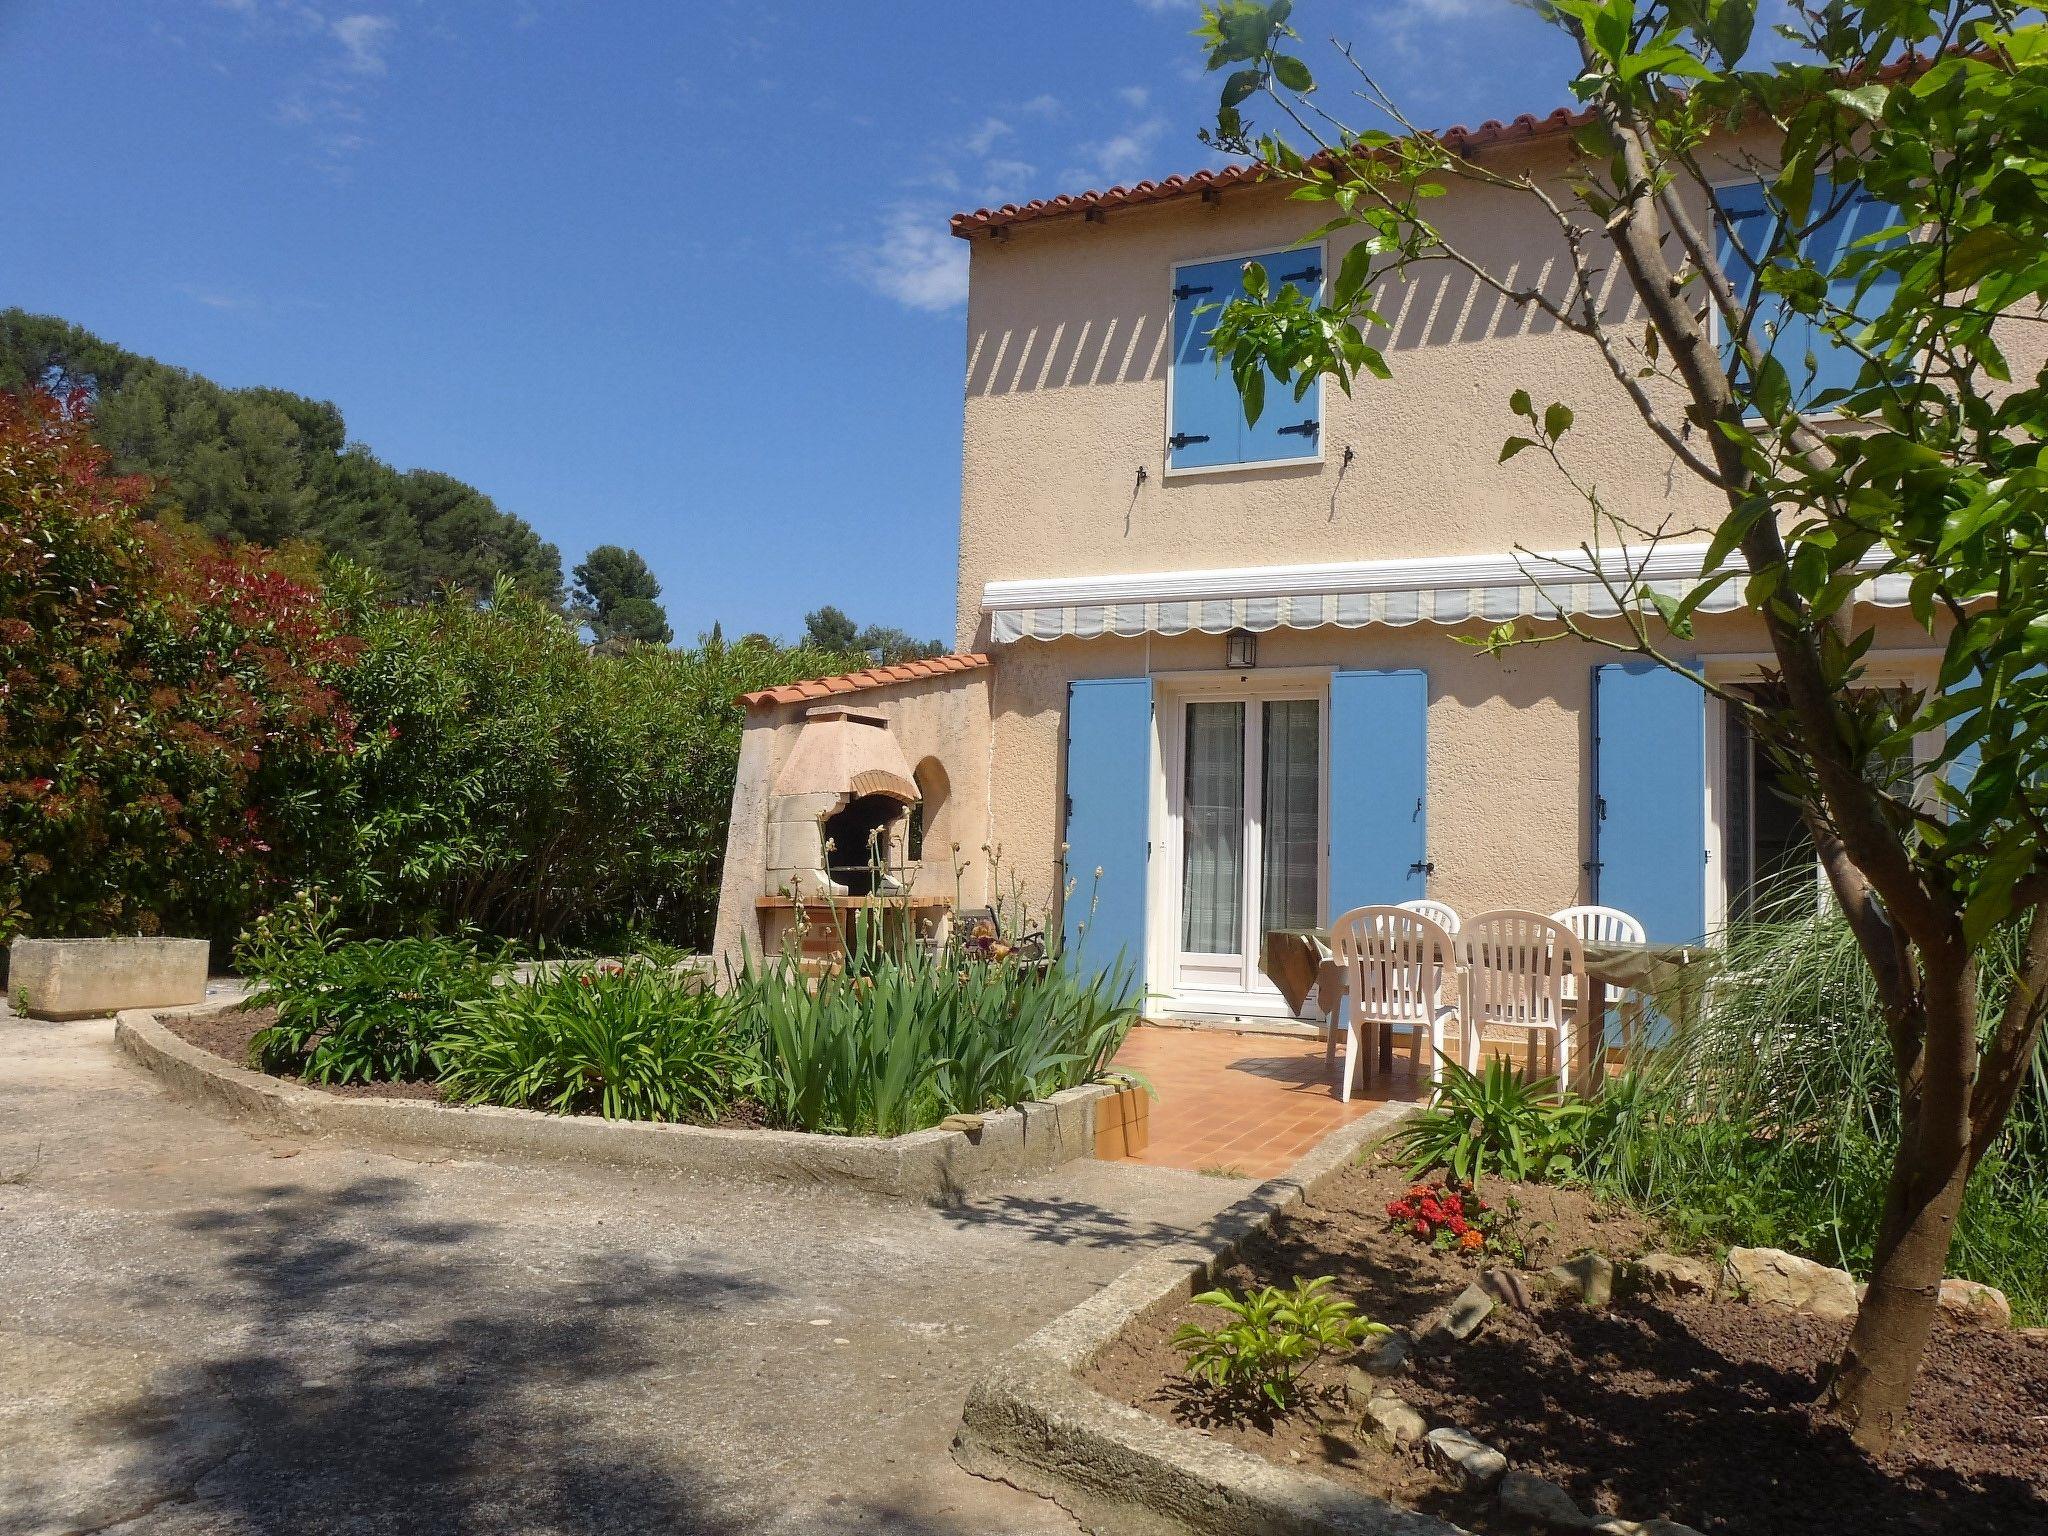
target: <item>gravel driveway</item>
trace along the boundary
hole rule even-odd
[[[0,1536],[61,1531],[347,1533],[1043,1533],[1075,1529],[1053,1504],[958,1472],[945,1449],[979,1362],[1101,1286],[1152,1246],[1197,1231],[1250,1184],[1161,1169],[1089,1162],[945,1209],[676,1176],[378,1153],[257,1133],[172,1102],[114,1051],[110,1023],[35,1024],[0,1010]]]

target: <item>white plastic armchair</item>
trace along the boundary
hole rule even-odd
[[[1583,942],[1646,943],[1646,931],[1640,920],[1620,909],[1598,905],[1581,905],[1566,908],[1552,914],[1553,919],[1572,929]],[[1616,1000],[1625,1049],[1640,1031],[1644,1009],[1643,999],[1632,993]],[[1597,1050],[1605,1045],[1605,1019],[1583,1025],[1588,1031],[1598,1031],[1600,1039],[1593,1047]],[[1566,994],[1567,1002],[1576,1003],[1581,993],[1575,985]]]
[[[1433,1081],[1447,1033],[1459,1020],[1458,1004],[1443,1000],[1446,986],[1457,992],[1457,944],[1438,922],[1401,907],[1376,906],[1355,909],[1337,918],[1331,927],[1331,954],[1345,970],[1347,983],[1342,1009],[1345,1048],[1340,1098],[1348,1103],[1362,1056],[1367,1063],[1375,1059],[1381,1030],[1409,1034],[1418,1072],[1427,1069]],[[1333,1027],[1327,1038],[1326,1059],[1335,1056],[1337,1032]]]
[[[1566,1000],[1583,993],[1585,982],[1582,940],[1567,924],[1534,912],[1503,910],[1478,915],[1466,924],[1457,942],[1466,973],[1461,980],[1460,999],[1467,1031],[1481,1041],[1488,1029],[1524,1030],[1529,1036],[1529,1065],[1532,1076],[1538,1069],[1538,1045],[1547,1039],[1551,1047],[1553,1071],[1563,1076],[1572,1060],[1574,1021]],[[1476,1066],[1477,1049],[1468,1065]]]
[[[1401,909],[1413,912],[1438,924],[1448,935],[1457,936],[1461,927],[1461,920],[1457,912],[1446,904],[1426,899],[1417,899],[1397,904]]]

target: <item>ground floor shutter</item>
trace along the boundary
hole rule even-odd
[[[1152,725],[1152,686],[1146,677],[1077,681],[1069,684],[1066,749],[1065,882],[1070,889],[1063,907],[1063,938],[1069,952],[1078,950],[1081,964],[1090,971],[1110,970],[1121,958],[1137,983],[1142,983],[1145,951]]]
[[[1652,942],[1684,943],[1699,940],[1705,928],[1705,693],[1697,684],[1654,663],[1628,662],[1594,668],[1594,900],[1636,915]]]
[[[1330,918],[1362,905],[1393,904],[1425,895],[1428,869],[1426,834],[1426,758],[1427,676],[1420,670],[1344,670],[1331,677],[1329,738]]]

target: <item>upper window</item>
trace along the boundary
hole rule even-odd
[[[1244,295],[1243,272],[1248,263],[1258,261],[1275,287],[1284,284],[1320,301],[1324,268],[1319,247],[1179,265],[1173,269],[1173,358],[1169,383],[1168,470],[1246,466],[1314,460],[1320,457],[1322,383],[1319,377],[1300,401],[1293,400],[1291,388],[1270,390],[1258,423],[1247,425],[1242,401],[1226,367],[1210,351],[1210,340],[1223,305]]]
[[[1784,367],[1794,402],[1804,407],[1826,391],[1853,388],[1864,361],[1857,351],[1841,342],[1817,320],[1793,311],[1781,294],[1767,293],[1756,304],[1749,334]],[[1727,222],[1718,235],[1718,259],[1738,298],[1746,305],[1755,289],[1756,265],[1779,248],[1780,215],[1767,201],[1761,183],[1740,183],[1715,189]],[[1897,223],[1896,211],[1858,187],[1842,206],[1806,232],[1800,244],[1802,254],[1823,274],[1835,271],[1857,242]],[[1828,286],[1827,298],[1830,311],[1848,311],[1866,323],[1887,311],[1898,282],[1895,274],[1879,273],[1859,300],[1854,277],[1836,277]],[[1816,217],[1832,207],[1836,197],[1828,178],[1816,178],[1810,203]],[[1733,338],[1723,335],[1721,350],[1723,365],[1732,368]]]

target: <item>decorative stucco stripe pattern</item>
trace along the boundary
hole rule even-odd
[[[1445,625],[1557,616],[1612,617],[1619,611],[1609,584],[1593,577],[1583,554],[1364,563],[1323,567],[1280,567],[1208,572],[1158,573],[1064,581],[990,583],[983,604],[993,642],[1200,632],[1220,635],[1234,629],[1403,627],[1425,621]],[[1696,584],[1704,548],[1688,546],[1658,550],[1648,557],[1618,552],[1602,562],[1617,587],[1633,579],[1657,593],[1679,599]],[[1890,607],[1907,606],[1910,577],[1884,572],[1863,583],[1857,601]],[[1728,582],[1700,605],[1700,612],[1726,613],[1746,606],[1740,582]]]

